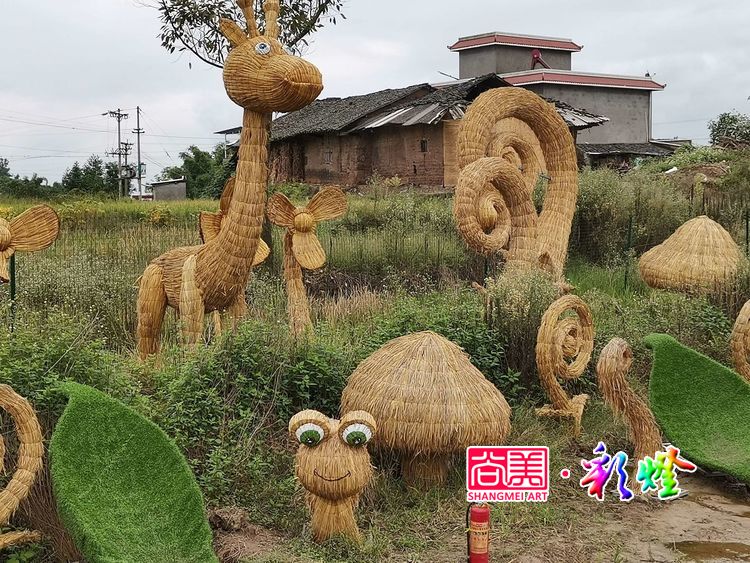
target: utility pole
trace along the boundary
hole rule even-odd
[[[128,155],[130,155],[132,151],[133,144],[132,142],[124,141],[122,143],[122,147],[121,151],[124,158],[124,168],[128,169]],[[130,186],[132,177],[129,173],[124,182],[124,196],[129,197],[130,195]]]
[[[139,201],[143,201],[142,178],[141,149],[141,135],[146,132],[141,128],[140,123],[140,117],[141,111],[139,106],[135,109],[137,109],[137,128],[133,131],[137,136],[137,175],[138,185]]]
[[[123,113],[119,107],[115,112],[111,110],[102,114],[102,115],[112,117],[117,120],[118,138],[118,147],[117,151],[112,151],[112,154],[117,154],[118,158],[118,170],[119,192],[119,196],[123,197],[122,161],[121,144],[122,146],[121,135],[121,121],[128,118],[130,114]]]

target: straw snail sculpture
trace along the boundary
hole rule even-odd
[[[509,267],[539,267],[559,278],[563,272],[578,190],[577,159],[573,140],[565,123],[552,105],[530,91],[518,88],[499,88],[483,93],[472,103],[462,121],[458,141],[458,157],[461,170],[455,192],[453,211],[458,230],[468,246],[479,253],[487,255],[501,254]],[[541,214],[537,215],[532,198],[535,185],[541,176],[547,177],[549,182]]]
[[[18,395],[9,385],[0,385],[0,409],[7,411],[14,423],[19,442],[17,466],[8,484],[0,493],[0,526],[5,526],[18,508],[19,504],[28,494],[42,465],[44,452],[42,432],[35,411],[26,399]],[[42,536],[38,531],[15,531],[0,534],[0,549],[25,543],[39,541]],[[0,435],[0,472],[4,471],[5,443]]]
[[[146,269],[140,281],[138,300],[138,347],[141,358],[157,352],[159,347],[159,333],[167,306],[177,309],[181,318],[183,340],[189,346],[195,346],[202,333],[204,313],[229,310],[233,317],[241,317],[247,280],[258,250],[265,210],[268,175],[268,144],[272,112],[288,112],[298,110],[312,103],[322,91],[322,76],[316,67],[300,58],[287,54],[278,39],[279,1],[269,0],[264,4],[266,30],[261,36],[255,21],[253,3],[249,0],[237,0],[247,20],[247,31],[242,30],[236,23],[222,18],[219,27],[231,46],[223,71],[224,86],[231,100],[244,109],[236,178],[230,201],[218,235],[203,245],[174,249],[153,260]]]
[[[662,449],[661,433],[651,410],[645,401],[634,392],[628,383],[626,377],[632,363],[633,356],[631,348],[625,340],[618,338],[614,338],[602,350],[596,368],[598,386],[606,403],[618,415],[624,418],[628,426],[630,440],[634,446],[634,457],[636,461],[641,460],[648,456],[654,457],[656,452]]]
[[[59,236],[60,222],[58,215],[52,208],[46,205],[38,205],[28,209],[10,221],[0,218],[0,283],[9,282],[10,274],[8,265],[11,258],[17,251],[38,251],[49,247]]]
[[[735,371],[738,373],[750,383],[750,363],[747,358],[750,358],[750,301],[747,301],[742,308],[734,324],[731,336],[731,345],[732,355]]]
[[[316,234],[317,223],[336,218],[344,214],[347,208],[346,196],[340,188],[324,188],[315,195],[306,207],[295,207],[284,194],[277,193],[270,197],[267,214],[272,223],[286,229],[284,240],[284,279],[287,292],[287,307],[291,333],[296,337],[312,330],[309,302],[303,280],[302,269],[314,270],[323,267],[327,258]]]
[[[465,452],[467,446],[481,444],[503,444],[511,431],[511,410],[502,393],[474,366],[461,348],[438,334],[428,331],[403,336],[390,341],[360,364],[352,374],[342,395],[341,413],[363,410],[371,413],[378,425],[378,434],[372,443],[376,448],[396,451],[400,456],[402,477],[407,484],[427,488],[444,483],[454,455]]]
[[[297,413],[289,422],[289,433],[300,444],[295,460],[295,474],[306,491],[312,517],[311,528],[314,541],[321,542],[337,535],[344,535],[358,542],[361,537],[354,516],[354,511],[358,503],[360,495],[371,479],[373,470],[366,445],[376,432],[376,423],[370,414],[360,411],[350,412],[339,420],[331,419],[313,409]]]
[[[581,431],[581,419],[588,395],[583,394],[570,398],[557,379],[572,380],[583,374],[591,358],[594,344],[594,333],[592,316],[589,307],[580,297],[573,295],[565,295],[553,303],[544,314],[538,333],[536,348],[536,361],[541,383],[551,401],[551,405],[546,405],[536,410],[538,415],[567,419],[572,422],[572,435],[578,437]],[[572,310],[576,316],[560,318],[567,310]]]

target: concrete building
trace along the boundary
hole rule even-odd
[[[158,182],[154,182],[150,185],[154,201],[170,201],[185,200],[187,196],[186,183],[185,177]]]

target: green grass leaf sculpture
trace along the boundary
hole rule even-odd
[[[91,562],[181,562],[201,563],[218,561],[212,549],[212,534],[205,516],[201,492],[187,463],[175,445],[161,429],[137,412],[105,394],[85,385],[65,383],[60,388],[69,398],[69,402],[54,431],[50,444],[52,482],[62,519],[86,559]]]
[[[680,448],[684,456],[701,467],[726,473],[750,484],[750,433],[747,426],[750,419],[750,384],[732,370],[681,344],[672,337],[662,334],[652,334],[645,338],[646,345],[654,351],[654,357],[649,389],[651,408],[664,433],[672,444]]]

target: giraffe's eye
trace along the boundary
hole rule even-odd
[[[297,438],[300,443],[312,447],[318,444],[323,440],[325,433],[321,427],[313,423],[306,423],[299,427],[295,433]]]
[[[256,52],[260,55],[268,55],[271,51],[271,47],[268,43],[264,42],[262,42],[257,44],[255,48]]]
[[[342,433],[342,437],[345,442],[351,446],[361,446],[366,444],[372,438],[372,431],[367,425],[360,423],[354,423],[345,428]]]

